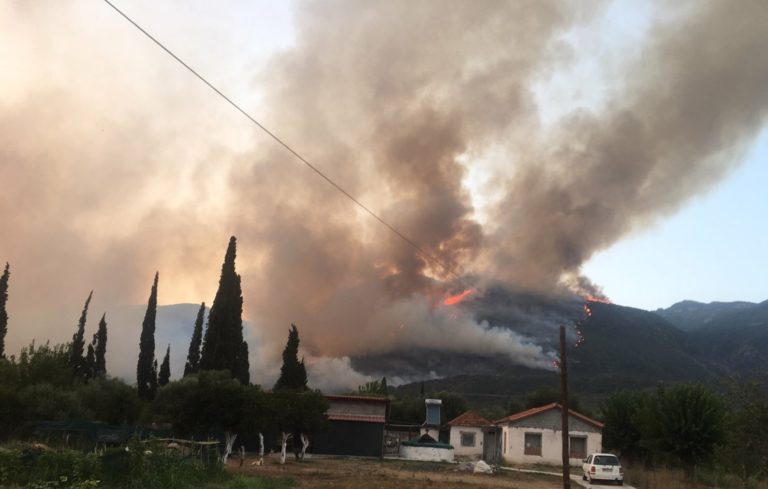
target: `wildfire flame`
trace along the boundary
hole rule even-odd
[[[444,305],[448,305],[450,306],[458,304],[465,300],[465,299],[476,291],[473,289],[467,289],[459,294],[453,295],[448,297],[443,301]]]
[[[606,297],[602,296],[598,296],[588,295],[583,298],[587,302],[595,302],[607,304],[612,304],[612,301]]]

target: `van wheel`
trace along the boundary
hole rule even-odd
[[[617,485],[619,486],[623,486],[623,480],[619,480],[618,482],[617,480]]]
[[[582,476],[582,480],[586,481],[587,479],[587,478],[586,474],[583,474]]]

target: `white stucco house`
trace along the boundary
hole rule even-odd
[[[468,411],[448,422],[450,429],[450,443],[454,448],[456,458],[473,459],[478,460],[484,457],[484,452],[485,430],[493,424],[490,421],[480,416],[473,411]]]
[[[501,457],[504,462],[514,464],[526,464],[535,463],[555,465],[562,465],[562,447],[561,406],[556,402],[547,405],[514,414],[493,423],[500,428]],[[603,424],[579,413],[569,409],[570,465],[579,466],[588,453],[602,452],[602,432]]]

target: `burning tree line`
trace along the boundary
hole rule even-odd
[[[71,343],[52,347],[48,344],[23,348],[18,358],[4,358],[4,342],[8,319],[6,308],[10,270],[8,263],[0,280],[0,407],[0,438],[22,435],[24,424],[44,420],[90,419],[115,424],[129,424],[138,421],[168,423],[178,436],[207,437],[224,431],[225,445],[224,461],[231,452],[238,433],[247,432],[259,436],[262,456],[265,448],[262,432],[279,434],[284,462],[288,442],[293,439],[297,458],[302,458],[309,444],[308,434],[324,427],[327,402],[320,392],[308,389],[305,362],[298,358],[299,334],[296,326],[292,324],[284,351],[280,376],[271,393],[250,382],[248,350],[242,331],[242,297],[240,277],[235,271],[236,239],[233,235],[229,242],[216,295],[210,310],[204,332],[205,302],[198,311],[182,379],[170,382],[170,344],[158,370],[154,340],[159,274],[155,274],[141,330],[136,389],[107,375],[105,358],[107,337],[106,313],[102,317],[91,344],[85,345],[85,326],[93,291],[87,298]]]

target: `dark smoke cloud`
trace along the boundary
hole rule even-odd
[[[738,155],[764,123],[768,101],[768,58],[761,53],[768,40],[766,2],[696,2],[653,27],[638,60],[626,61],[626,74],[601,110],[572,112],[551,127],[540,126],[533,90],[534,83],[573,61],[562,33],[599,15],[602,4],[547,1],[496,2],[324,1],[297,5],[295,45],[276,55],[254,82],[269,107],[259,118],[337,182],[459,274],[498,279],[528,288],[595,290],[579,269],[590,256],[632,231],[678,209],[691,196],[711,186],[739,161]],[[548,349],[437,303],[456,283],[452,275],[412,250],[261,134],[256,133],[149,44],[138,46],[136,33],[106,12],[83,30],[43,37],[66,17],[75,26],[78,7],[26,7],[0,23],[7,40],[30,58],[51,62],[50,74],[36,64],[25,67],[31,74],[13,87],[14,98],[0,98],[0,214],[5,232],[0,233],[0,260],[12,263],[10,344],[17,348],[34,336],[62,341],[70,336],[88,290],[95,288],[94,310],[145,301],[154,270],[160,270],[160,301],[211,302],[228,235],[238,235],[238,269],[243,276],[246,313],[264,341],[258,355],[278,354],[290,322],[298,323],[304,348],[319,370],[343,372],[351,385],[363,378],[350,369],[348,356],[390,351],[404,346],[507,355],[526,366],[547,367]],[[491,152],[502,169],[481,192],[500,196],[489,219],[478,219],[466,181],[468,168]],[[127,338],[139,334],[140,324],[115,324]],[[231,149],[244,139],[253,142],[247,151]],[[112,39],[117,46],[102,47],[98,39]]]
[[[475,220],[460,157],[494,141],[508,126],[536,121],[530,85],[536,74],[561,58],[553,43],[555,36],[572,22],[577,14],[554,2],[501,3],[429,2],[385,2],[364,5],[339,1],[301,4],[297,20],[298,36],[295,48],[277,56],[261,82],[268,87],[267,99],[279,101],[268,124],[286,129],[285,140],[301,142],[302,153],[456,273],[463,273],[482,250],[484,238],[481,224]],[[238,216],[260,216],[242,227],[244,240],[259,243],[265,259],[253,278],[266,286],[252,298],[251,308],[266,324],[283,326],[292,318],[305,332],[307,349],[334,355],[361,354],[389,349],[414,341],[413,335],[401,333],[416,328],[437,347],[448,347],[442,319],[429,308],[445,290],[438,282],[452,276],[363,214],[314,175],[294,166],[281,150],[268,154],[260,147],[253,153],[253,163],[232,177],[239,196]],[[484,349],[487,337],[509,346],[510,342],[475,324],[473,330],[483,337],[472,339],[462,320],[447,318],[466,348]]]

